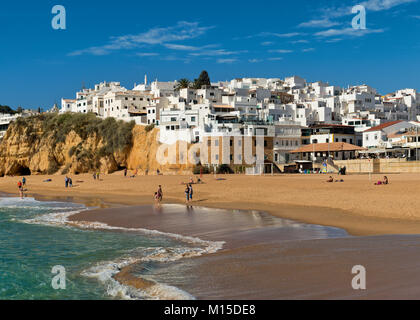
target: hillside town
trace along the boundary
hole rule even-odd
[[[140,125],[160,128],[159,143],[172,144],[180,140],[190,144],[202,142],[207,138],[218,139],[216,146],[223,143],[222,139],[229,138],[231,148],[233,137],[253,137],[263,133],[265,160],[277,166],[300,162],[324,162],[328,160],[345,160],[359,158],[397,158],[409,160],[418,160],[420,115],[420,95],[416,89],[403,89],[383,96],[367,84],[344,88],[320,81],[311,83],[298,76],[283,78],[241,78],[223,82],[211,83],[207,72],[203,71],[195,83],[185,79],[167,82],[154,81],[149,83],[146,75],[143,84],[135,84],[132,89],[125,88],[118,82],[102,82],[89,89],[84,88],[76,94],[75,99],[62,99],[60,108],[55,105],[49,112],[93,113],[104,119],[110,117]],[[0,140],[9,124],[18,117],[34,115],[36,111],[25,110],[14,114],[1,114],[0,119]],[[217,159],[217,163],[242,163],[244,155],[240,153]]]
[[[320,81],[311,83],[298,76],[288,77],[284,79],[272,78],[242,78],[224,82],[211,83],[205,70],[199,77],[205,79],[198,87],[183,79],[171,82],[148,81],[146,76],[143,84],[135,84],[132,89],[126,89],[118,82],[105,82],[98,84],[92,89],[84,89],[76,93],[75,99],[62,99],[60,112],[94,113],[101,118],[113,117],[126,121],[134,121],[139,125],[154,125],[160,129],[160,142],[170,144],[180,140],[190,143],[201,142],[204,137],[241,136],[254,136],[258,130],[263,130],[265,138],[268,138],[272,154],[270,158],[275,164],[284,164],[299,160],[315,161],[326,158],[326,151],[332,159],[349,159],[355,157],[356,150],[359,157],[397,157],[411,159],[417,159],[418,130],[420,117],[420,95],[416,89],[403,89],[383,96],[367,84],[344,88]],[[327,149],[323,150],[324,143]]]

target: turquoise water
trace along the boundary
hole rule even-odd
[[[40,202],[30,198],[22,200],[18,198],[0,198],[0,299],[115,299],[131,297],[140,298],[148,298],[137,292],[132,292],[111,279],[110,275],[115,274],[119,266],[124,265],[124,257],[144,257],[151,253],[161,252],[165,248],[172,248],[176,250],[185,247],[185,243],[162,236],[151,236],[137,233],[91,230],[87,230],[61,225],[58,221],[61,214],[85,209],[82,205],[56,202]],[[57,265],[65,267],[66,273],[66,290],[55,290],[52,286],[53,273],[52,268]],[[180,293],[173,288],[174,294]]]

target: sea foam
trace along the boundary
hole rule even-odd
[[[109,230],[114,230],[139,233],[150,236],[158,236],[168,238],[195,246],[175,247],[143,248],[139,248],[132,251],[130,256],[122,258],[116,261],[111,261],[101,262],[85,270],[81,274],[86,277],[94,278],[104,285],[108,295],[116,298],[129,299],[152,299],[175,300],[186,300],[195,299],[192,295],[178,288],[157,282],[152,279],[146,279],[154,284],[142,289],[137,289],[123,284],[115,280],[114,276],[120,272],[122,268],[138,263],[154,261],[159,262],[169,262],[214,253],[222,249],[225,242],[221,241],[208,241],[195,237],[187,236],[142,228],[127,228],[110,226],[104,223],[96,222],[87,222],[81,221],[75,222],[67,220],[70,216],[82,211],[89,210],[85,207],[78,208],[70,207],[65,211],[54,212],[38,216],[34,218],[22,220],[22,222],[32,224],[39,224],[55,226],[73,226],[84,229]],[[40,205],[35,199],[34,204]]]

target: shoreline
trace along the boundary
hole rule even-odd
[[[412,214],[413,204],[408,207],[410,214],[397,214],[404,208],[400,206],[393,215],[382,216],[380,204],[377,211],[363,212],[340,208],[332,203],[324,203],[329,206],[321,206],[318,200],[315,204],[307,203],[291,203],[277,199],[266,199],[262,198],[257,201],[253,199],[236,199],[230,196],[232,201],[222,201],[225,199],[209,199],[212,195],[206,190],[206,194],[190,204],[194,206],[233,210],[252,210],[263,211],[277,217],[310,224],[335,227],[346,230],[349,234],[358,236],[367,235],[402,234],[420,234],[420,214]],[[52,189],[45,188],[41,181],[47,176],[31,176],[26,196],[31,196],[40,200],[51,200],[70,201],[84,204],[88,207],[97,207],[101,208],[134,206],[139,205],[154,205],[152,195],[148,195],[141,191],[137,193],[132,191],[122,193],[116,190],[98,188],[94,190],[81,190],[77,188],[67,191],[64,187]],[[14,183],[19,177],[8,178],[0,178],[0,190],[11,195],[17,195],[13,191]],[[167,193],[164,186],[164,199],[163,204],[185,204],[182,196],[173,196],[173,191]],[[142,184],[144,180],[158,180],[155,184],[162,183],[158,177],[150,176],[141,176],[129,181]],[[120,180],[119,183],[127,181],[128,178],[122,177],[121,173],[105,176],[105,179]],[[184,176],[165,176],[171,180],[186,181],[188,177]],[[194,185],[195,188],[205,189],[214,187],[204,183],[203,185]],[[288,180],[296,178],[302,180],[303,176],[287,176]],[[261,180],[272,180],[273,177],[257,177]],[[76,178],[88,179],[88,175],[81,175]],[[203,180],[212,180],[213,177],[205,176]],[[241,179],[251,180],[255,177],[242,177]],[[53,176],[52,179],[63,178],[60,176]],[[326,176],[317,176],[322,181]],[[420,183],[420,174],[416,177]],[[217,180],[210,183],[217,185]],[[228,175],[226,179],[230,179],[233,177]],[[274,177],[280,180],[284,177]],[[36,179],[36,185],[31,184]],[[331,187],[323,184],[324,188]],[[415,212],[418,205],[414,205]],[[388,187],[375,187],[379,189]],[[365,202],[370,202],[367,197]],[[392,176],[391,181],[396,178]],[[360,176],[355,177],[360,180]],[[313,180],[314,176],[309,178]]]

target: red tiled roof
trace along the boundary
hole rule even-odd
[[[325,152],[354,151],[359,151],[366,150],[366,149],[358,146],[343,142],[335,142],[333,143],[321,143],[313,144],[302,146],[302,147],[295,150],[291,151],[291,153],[302,153],[321,152]]]
[[[381,131],[383,129],[396,124],[403,122],[402,120],[396,120],[398,121],[393,121],[381,124],[381,125],[374,127],[371,128],[364,131],[364,132]]]

